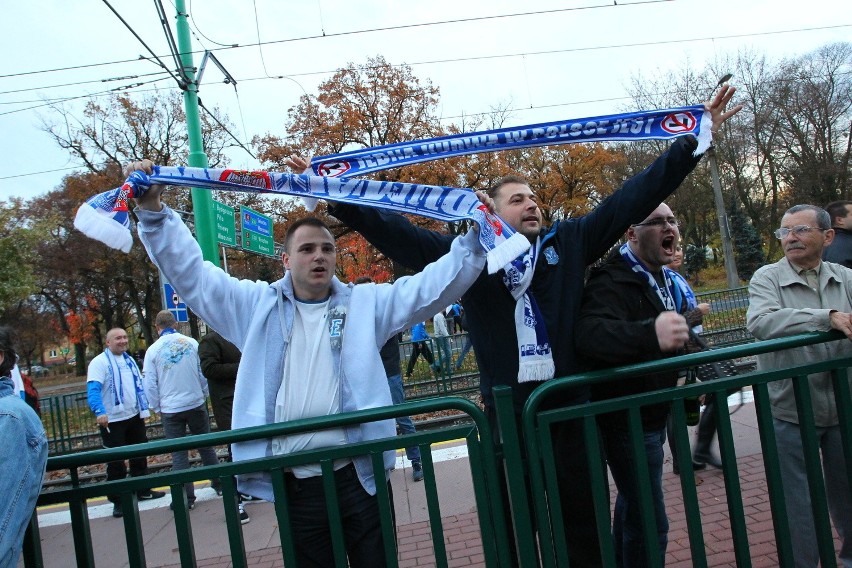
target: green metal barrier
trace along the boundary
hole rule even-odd
[[[239,517],[236,487],[232,475],[266,471],[272,475],[276,514],[284,559],[288,566],[295,566],[284,475],[286,469],[299,464],[320,463],[326,483],[326,501],[337,565],[346,566],[342,528],[333,480],[333,460],[361,455],[371,456],[375,471],[383,471],[382,452],[418,444],[423,455],[424,479],[435,562],[437,566],[449,566],[444,540],[437,486],[430,448],[432,444],[461,439],[466,440],[484,556],[489,566],[506,565],[509,552],[503,513],[496,484],[497,460],[491,440],[491,432],[484,413],[470,401],[453,396],[363,411],[171,440],[52,457],[48,461],[48,471],[69,470],[72,487],[65,489],[41,493],[38,506],[66,503],[70,510],[77,567],[93,567],[95,563],[87,506],[87,500],[111,494],[121,495],[129,567],[146,567],[136,491],[169,484],[174,507],[176,533],[182,566],[196,566],[192,529],[183,484],[214,478],[221,479],[232,567],[244,567],[248,565]],[[385,439],[239,462],[93,484],[82,484],[77,473],[80,468],[113,460],[167,453],[174,451],[273,437],[448,409],[466,413],[474,424],[450,427]],[[35,514],[25,540],[24,564],[28,568],[43,567],[37,520]],[[382,527],[386,542],[394,542],[394,524],[387,484],[377,483]],[[387,551],[388,566],[397,566],[396,548]]]
[[[768,392],[770,383],[793,376],[803,434],[805,459],[823,567],[837,566],[806,375],[812,372],[833,371],[847,469],[852,483],[852,396],[847,381],[841,380],[852,358],[829,360],[778,371],[760,371],[734,377],[577,406],[549,409],[547,401],[567,388],[594,382],[607,382],[724,359],[744,357],[843,338],[839,332],[810,334],[743,345],[549,381],[535,390],[525,406],[519,429],[508,388],[494,389],[500,443],[494,446],[491,427],[483,412],[468,400],[455,397],[433,398],[373,410],[126,447],[51,457],[48,470],[70,470],[71,488],[41,494],[38,505],[67,503],[71,513],[77,566],[93,566],[95,562],[88,519],[87,500],[109,494],[120,494],[125,512],[124,523],[130,567],[145,566],[136,491],[154,485],[170,485],[175,506],[175,524],[182,566],[195,566],[192,528],[182,484],[217,477],[222,481],[232,566],[247,566],[233,475],[266,470],[273,475],[276,513],[285,563],[292,567],[292,546],[283,471],[296,464],[321,463],[325,477],[330,478],[334,459],[369,454],[381,470],[381,452],[418,444],[423,453],[428,514],[436,566],[448,566],[435,473],[430,451],[431,444],[463,438],[468,445],[485,566],[510,566],[508,533],[499,487],[499,468],[505,469],[520,566],[568,567],[568,562],[551,432],[551,425],[566,420],[581,420],[586,444],[602,555],[606,566],[614,565],[614,550],[610,536],[610,487],[596,423],[598,414],[627,410],[631,444],[637,463],[644,463],[640,409],[646,405],[672,401],[672,407],[680,470],[691,471],[691,459],[683,399],[710,392],[723,401],[730,389],[753,388],[756,419],[779,566],[792,566],[791,527],[787,519]],[[231,463],[97,484],[82,484],[77,470],[92,464],[307,431],[451,409],[468,415],[472,423],[368,442],[237,463]],[[730,416],[720,404],[717,422],[724,481],[724,500],[728,517],[726,526],[703,527],[695,476],[681,475],[679,482],[693,567],[708,567],[705,531],[729,531],[736,566],[752,567],[742,485]],[[642,504],[649,566],[660,566],[647,468],[636,467]],[[36,516],[25,541],[25,567],[43,566]],[[334,548],[341,563],[342,538],[332,490],[326,502],[334,527]],[[386,538],[393,534],[388,492],[379,484],[382,525]],[[397,565],[396,550],[387,550],[389,566]],[[532,491],[527,492],[526,474]]]
[[[640,410],[645,405],[672,401],[680,471],[691,471],[691,456],[685,420],[683,399],[712,392],[720,400],[726,400],[728,390],[752,386],[755,396],[755,407],[780,566],[793,566],[789,526],[786,515],[767,385],[775,381],[793,377],[803,437],[805,457],[823,567],[836,566],[836,561],[807,379],[809,373],[833,371],[847,468],[852,485],[852,403],[848,381],[840,380],[852,362],[852,357],[802,365],[783,370],[753,372],[735,377],[554,410],[541,410],[548,398],[567,388],[587,384],[629,379],[639,375],[681,368],[717,360],[742,357],[845,338],[841,333],[833,332],[807,334],[667,359],[655,362],[584,374],[548,382],[533,393],[523,410],[523,426],[540,544],[541,564],[546,567],[567,566],[568,551],[564,536],[550,425],[567,420],[581,420],[584,427],[602,557],[606,566],[615,565],[615,554],[610,533],[610,488],[603,464],[605,457],[599,442],[595,422],[598,415],[621,410],[628,411],[629,436],[636,463],[645,463]],[[717,424],[731,534],[737,567],[750,567],[749,540],[730,418],[726,405],[719,405]],[[693,565],[700,568],[708,565],[694,475],[682,475],[680,479]],[[656,535],[649,474],[646,468],[636,467],[643,513],[644,537],[649,566],[661,566]],[[508,447],[504,438],[504,459],[508,462],[521,458],[521,447]],[[521,471],[507,468],[511,487],[519,488]],[[511,497],[513,503],[526,500],[525,493],[515,488]],[[537,564],[521,560],[524,566]]]

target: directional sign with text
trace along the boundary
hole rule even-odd
[[[244,206],[240,206],[240,216],[242,228],[242,248],[254,252],[270,256],[274,256],[274,242],[272,236],[272,219]]]
[[[226,246],[237,247],[236,234],[236,227],[234,213],[234,208],[217,201],[213,200],[216,228],[216,235],[219,243]]]

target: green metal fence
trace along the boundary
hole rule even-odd
[[[671,401],[675,427],[675,442],[681,472],[691,471],[691,454],[685,421],[684,398],[712,393],[720,400],[725,400],[730,389],[752,387],[767,485],[766,498],[770,505],[780,566],[793,566],[789,534],[796,527],[790,527],[786,515],[767,385],[775,381],[793,377],[803,439],[805,457],[823,567],[837,566],[828,511],[807,375],[832,370],[848,475],[852,486],[852,401],[847,374],[852,357],[805,364],[784,370],[755,372],[725,379],[555,410],[542,410],[548,399],[564,389],[584,384],[607,382],[723,359],[742,357],[845,338],[841,333],[807,334],[668,359],[661,361],[586,374],[547,383],[533,393],[523,410],[523,429],[534,501],[542,567],[566,566],[568,554],[562,523],[551,427],[555,423],[568,420],[582,420],[587,445],[602,557],[606,566],[615,566],[615,554],[610,532],[610,488],[595,420],[598,415],[620,410],[628,411],[629,436],[636,463],[645,463],[640,410],[643,406]],[[734,546],[736,566],[744,568],[752,566],[748,533],[749,520],[744,514],[743,497],[728,406],[718,405],[717,422],[726,493],[723,497],[727,505],[730,536]],[[680,480],[688,530],[692,565],[700,568],[708,566],[703,530],[718,531],[720,526],[702,526],[694,475],[681,475]],[[661,566],[648,468],[636,467],[642,505],[645,548],[648,552],[647,566]],[[519,463],[522,449],[508,445],[503,438],[506,463]],[[496,396],[502,417],[511,409],[511,398],[504,391]],[[510,487],[521,487],[523,472],[509,468]],[[522,565],[537,566],[533,552],[527,549]],[[515,491],[511,501],[523,504],[526,498],[524,491]],[[510,427],[510,422],[503,421],[500,428]]]
[[[437,566],[449,566],[448,554],[443,537],[442,518],[431,448],[435,444],[463,439],[467,445],[484,556],[489,566],[508,565],[508,543],[501,503],[496,489],[497,461],[494,445],[482,442],[492,438],[485,414],[470,401],[454,396],[371,410],[172,440],[165,440],[125,447],[84,452],[49,458],[47,471],[68,470],[72,487],[40,494],[39,506],[67,503],[70,512],[77,567],[93,567],[95,563],[87,506],[89,500],[110,494],[121,496],[128,562],[132,568],[146,566],[137,496],[137,492],[153,486],[170,485],[181,566],[196,566],[192,525],[182,484],[214,478],[221,479],[232,567],[248,566],[237,504],[237,489],[232,475],[269,471],[272,477],[283,558],[288,566],[295,566],[284,470],[300,464],[321,463],[324,479],[333,479],[334,460],[369,454],[375,471],[383,472],[383,452],[416,445],[421,448],[425,475],[424,481],[434,558]],[[174,451],[272,437],[393,418],[410,414],[446,411],[453,410],[467,414],[471,424],[379,440],[235,463],[229,463],[95,484],[81,484],[78,473],[81,468],[114,460],[168,453]],[[342,528],[334,482],[325,484],[327,506],[337,566],[346,566]],[[27,568],[44,566],[36,514],[25,538],[24,563]],[[387,484],[376,483],[385,542],[395,542],[392,508]],[[389,566],[397,566],[397,551],[390,547],[386,552]],[[114,560],[117,551],[113,550],[109,553]]]
[[[77,566],[95,566],[86,502],[108,494],[120,494],[125,511],[124,524],[129,566],[146,566],[136,491],[152,485],[170,485],[175,504],[175,524],[182,566],[196,565],[192,528],[181,484],[218,477],[222,480],[231,562],[236,568],[247,564],[232,475],[266,470],[272,474],[276,499],[275,508],[285,564],[294,566],[283,470],[297,464],[321,462],[325,477],[330,475],[334,459],[369,454],[378,471],[382,470],[381,452],[418,444],[423,454],[432,552],[437,566],[449,566],[431,447],[443,441],[465,439],[468,447],[485,566],[510,566],[507,533],[497,481],[500,469],[506,470],[521,566],[567,567],[568,552],[562,525],[551,425],[564,420],[580,420],[584,425],[602,555],[607,566],[615,564],[610,529],[610,505],[612,493],[597,432],[596,416],[625,409],[628,413],[632,450],[638,457],[644,449],[639,411],[645,405],[672,401],[680,471],[690,471],[690,453],[683,401],[690,396],[711,393],[723,400],[729,389],[752,387],[766,483],[765,496],[772,518],[779,566],[791,566],[790,527],[786,516],[767,386],[774,381],[794,377],[822,566],[837,566],[806,374],[833,370],[848,473],[852,476],[852,396],[845,375],[852,358],[822,361],[779,371],[761,371],[735,377],[578,406],[545,410],[548,401],[565,389],[583,383],[606,382],[723,359],[744,357],[842,338],[839,333],[817,333],[739,346],[550,381],[537,388],[525,406],[519,432],[508,388],[494,389],[502,443],[494,447],[491,428],[482,411],[468,400],[453,396],[416,401],[397,406],[254,428],[49,458],[48,470],[69,470],[71,488],[41,494],[39,505],[67,503],[71,512]],[[275,457],[96,484],[81,484],[77,470],[92,464],[133,457],[269,437],[409,415],[451,410],[466,414],[472,424],[446,427],[387,439]],[[718,432],[725,484],[724,495],[717,496],[727,507],[728,523],[724,526],[703,526],[694,475],[679,478],[693,566],[708,567],[705,531],[729,531],[737,567],[751,567],[748,517],[744,514],[742,482],[736,458],[732,422],[725,405],[719,405]],[[638,467],[636,473],[643,500],[649,566],[660,566],[648,472]],[[25,544],[25,566],[43,566],[35,516]],[[379,488],[379,497],[386,542],[394,542],[388,491]],[[326,503],[334,527],[335,551],[342,550],[342,539],[333,490]],[[386,551],[390,567],[398,565],[395,549]],[[528,471],[532,493],[527,494],[524,476]]]

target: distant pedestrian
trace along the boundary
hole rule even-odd
[[[121,328],[113,328],[107,332],[105,341],[106,349],[91,361],[88,368],[87,385],[87,395],[89,407],[95,415],[104,448],[111,448],[148,442],[144,419],[149,416],[148,402],[143,389],[141,373],[135,361],[127,352],[129,341],[126,331]],[[107,481],[125,479],[128,470],[123,459],[107,463]],[[130,458],[130,476],[135,477],[147,475],[148,471],[146,456]],[[140,500],[162,498],[166,493],[145,488],[137,493]],[[124,512],[118,495],[112,494],[107,497],[114,504],[113,517],[122,517]]]
[[[434,358],[431,350],[428,344],[430,337],[426,330],[425,321],[414,325],[411,329],[412,352],[408,362],[406,373],[406,378],[410,378],[416,364],[418,358],[421,354],[429,365],[430,369],[435,370],[435,365]]]
[[[208,393],[208,384],[201,372],[197,340],[177,332],[175,316],[168,310],[162,310],[156,316],[155,323],[159,338],[150,346],[145,356],[143,383],[150,407],[161,414],[164,436],[168,439],[186,437],[187,429],[192,436],[210,433],[206,400]],[[190,468],[187,450],[172,451],[172,470],[178,471]],[[206,447],[198,449],[203,465],[208,466],[219,464],[214,448]],[[186,482],[185,489],[189,509],[193,509],[196,498],[194,483]],[[219,478],[211,479],[211,485],[217,493],[221,492]]]
[[[3,444],[3,456],[0,460],[0,532],[0,566],[16,566],[20,558],[24,534],[33,514],[42,483],[48,454],[47,439],[43,426],[37,415],[20,397],[15,391],[11,377],[11,371],[17,358],[12,342],[12,334],[8,328],[0,327],[0,438]]]

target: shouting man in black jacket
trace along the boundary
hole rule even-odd
[[[604,368],[655,360],[674,355],[685,346],[689,338],[689,326],[683,314],[688,308],[686,297],[664,267],[673,260],[679,237],[677,222],[668,206],[662,204],[642,222],[632,225],[627,232],[627,242],[612,253],[601,267],[592,272],[586,286],[575,336],[576,349],[593,367]],[[626,411],[601,415],[598,421],[611,473],[618,489],[612,528],[618,566],[635,567],[647,565],[647,553],[643,538],[638,486],[628,433]],[[662,403],[641,407],[641,415],[647,465],[650,474],[661,559],[665,563],[668,527],[662,488],[663,445],[666,438],[666,424],[670,404]],[[597,400],[619,397],[675,386],[677,382],[677,370],[597,384],[593,388],[593,398]]]

